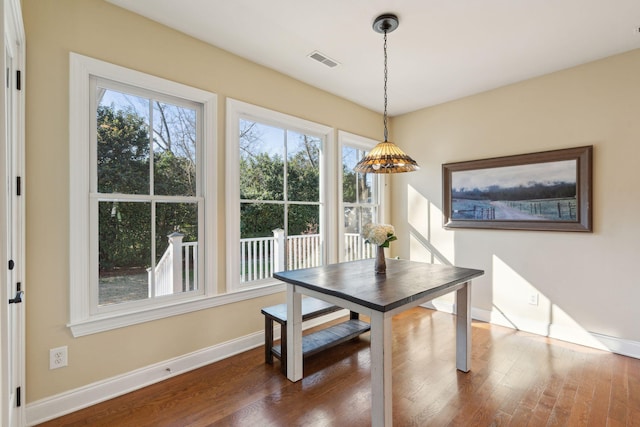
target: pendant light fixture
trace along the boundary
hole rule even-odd
[[[388,142],[387,117],[387,34],[393,31],[398,27],[399,23],[397,16],[392,14],[383,14],[375,19],[373,26],[374,31],[384,34],[384,112],[383,116],[384,124],[384,141],[379,143],[355,166],[354,171],[362,173],[395,173],[415,171],[419,169],[417,162],[407,155],[396,145],[392,142]]]

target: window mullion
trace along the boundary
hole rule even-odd
[[[149,137],[149,193],[152,197],[150,209],[151,210],[150,219],[151,222],[150,227],[151,231],[150,235],[151,253],[150,268],[151,274],[147,275],[150,277],[150,298],[155,298],[156,290],[156,207],[156,202],[153,196],[155,194],[154,163],[154,151],[155,147],[153,142],[154,138],[154,99],[150,97],[149,102],[149,129],[148,133]]]
[[[355,203],[359,205],[360,197],[359,190],[361,177],[361,173],[355,172],[355,176],[356,180],[355,185]],[[362,150],[358,149],[356,150],[357,156],[357,158],[362,158],[363,154]]]
[[[149,178],[149,195],[155,195],[154,182],[154,153],[153,134],[154,130],[153,126],[154,120],[154,110],[153,103],[156,102],[152,99],[149,99],[149,124],[148,122],[149,129],[148,133],[149,137]]]
[[[284,219],[283,229],[285,242],[284,247],[285,270],[288,270],[288,257],[289,255],[288,244],[287,244],[289,235],[288,224],[289,203],[288,196],[288,130],[284,129],[283,135],[284,139],[283,144],[283,175],[283,197],[284,211],[283,215]]]
[[[152,274],[149,275],[151,279],[150,287],[151,291],[150,298],[155,298],[156,284],[156,276],[155,272],[156,268],[156,209],[156,201],[152,199],[150,208],[151,210],[151,234],[150,238],[151,250],[151,258],[150,267]]]

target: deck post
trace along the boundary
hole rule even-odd
[[[285,234],[283,229],[277,228],[279,229],[272,230],[274,237],[274,254],[272,254],[274,261],[273,273],[279,272],[285,271]]]
[[[184,234],[177,232],[173,232],[167,236],[169,241],[169,246],[171,249],[172,261],[172,274],[171,276],[173,292],[175,294],[183,292],[182,273],[182,266],[183,262],[182,249],[182,239],[184,238]]]

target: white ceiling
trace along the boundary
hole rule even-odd
[[[376,111],[383,109],[383,36],[371,30],[373,21],[381,13],[394,13],[400,18],[399,28],[388,35],[388,107],[390,116],[401,114],[634,49],[640,48],[640,0],[314,0],[106,0],[115,4],[243,57]],[[329,68],[307,57],[316,50],[340,63],[339,67]]]

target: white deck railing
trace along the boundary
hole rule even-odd
[[[311,234],[288,236],[285,245],[284,231],[279,229],[273,231],[274,235],[267,237],[240,239],[241,259],[240,279],[241,283],[269,278],[276,272],[285,270],[285,258],[287,270],[292,270],[320,266],[322,261],[320,234]],[[375,253],[375,247],[365,243],[358,233],[345,233],[344,239],[345,260],[350,261],[373,257]]]
[[[273,231],[273,236],[256,238],[240,239],[241,256],[240,283],[270,278],[274,272],[303,268],[313,267],[321,265],[320,234],[309,234],[293,236],[288,236],[285,243],[284,230],[278,229]]]
[[[240,279],[241,283],[271,278],[274,272],[314,267],[322,265],[320,234],[311,234],[288,236],[285,243],[284,230],[278,229],[273,232],[274,236],[254,238],[240,239]],[[197,289],[198,277],[198,242],[182,242],[183,234],[173,232],[169,237],[169,245],[154,269],[148,269],[149,281],[149,297],[173,294]],[[344,240],[345,261],[350,261],[373,257],[375,253],[373,245],[366,244],[358,233],[344,233]]]
[[[312,235],[307,235],[289,236],[287,239],[287,270],[292,270],[321,266],[320,243],[320,234],[314,234]]]
[[[374,245],[365,243],[364,239],[357,233],[344,233],[344,245],[345,261],[351,261],[369,258],[373,258],[375,256],[376,246]]]
[[[198,242],[182,242],[184,235],[180,233],[173,233],[168,236],[169,244],[164,254],[153,269],[148,269],[149,297],[167,295],[197,289],[198,277]]]
[[[274,265],[276,261],[272,255],[277,252],[274,248],[276,241],[275,237],[263,237],[259,238],[254,238],[240,239],[241,257],[240,256],[241,268],[241,282],[245,282],[263,279],[272,276],[274,269]]]

